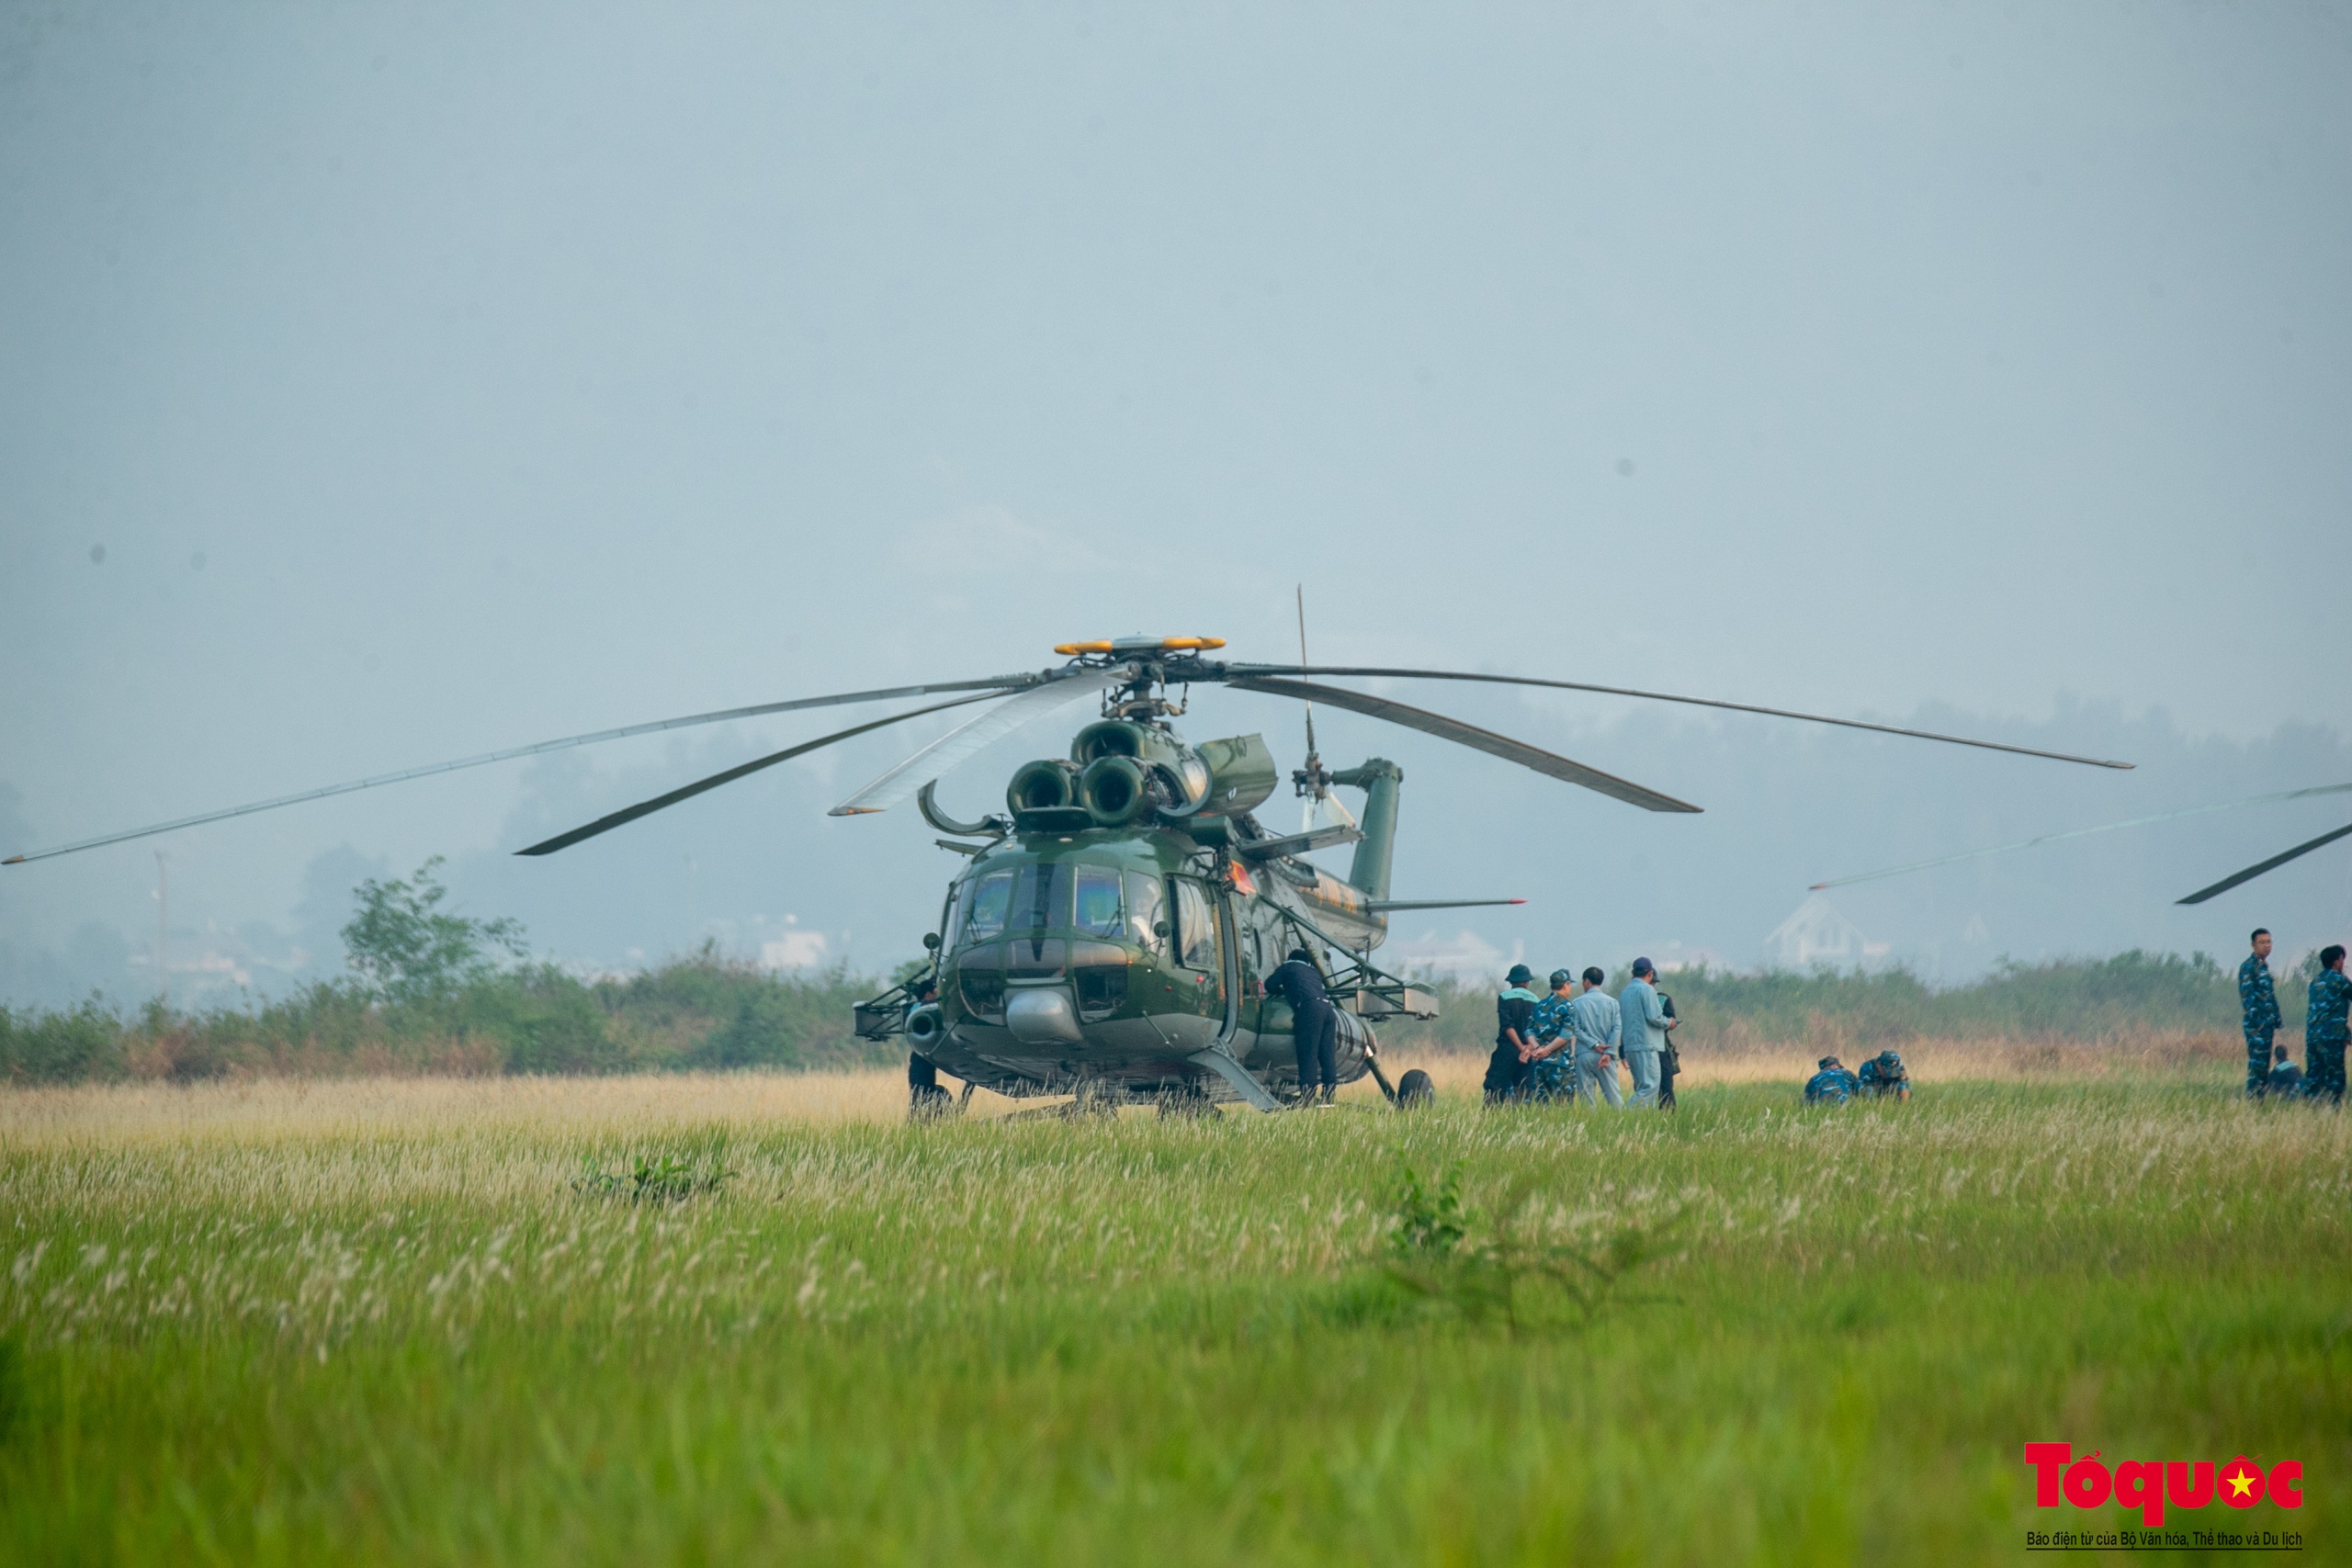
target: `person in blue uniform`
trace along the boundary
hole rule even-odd
[[[1865,1097],[1907,1100],[1910,1091],[1906,1070],[1898,1053],[1890,1048],[1864,1063],[1857,1075],[1859,1092]]]
[[[1534,974],[1526,964],[1514,964],[1508,973],[1506,987],[1497,998],[1498,1029],[1496,1044],[1482,1085],[1487,1104],[1501,1104],[1517,1098],[1524,1079],[1527,1064],[1534,1053],[1533,1017],[1539,998],[1527,987]]]
[[[1525,1099],[1540,1102],[1569,1097],[1574,1042],[1573,1009],[1575,976],[1565,967],[1550,973],[1550,994],[1538,1001],[1531,1020],[1535,1050],[1529,1061],[1522,1090]]]
[[[1292,949],[1285,961],[1268,975],[1263,984],[1267,994],[1283,998],[1292,1009],[1294,1043],[1301,1104],[1329,1103],[1338,1087],[1336,1061],[1336,1010],[1329,998],[1327,985],[1306,948]]]
[[[1617,1073],[1616,1055],[1622,1042],[1622,1016],[1618,1000],[1601,989],[1606,976],[1598,966],[1589,966],[1582,974],[1583,989],[1569,1009],[1575,1031],[1574,1061],[1574,1095],[1579,1102],[1589,1104],[1603,1102],[1614,1109],[1624,1108]]]
[[[2275,1100],[2291,1100],[2302,1097],[2306,1091],[2306,1078],[2301,1068],[2292,1061],[2285,1044],[2277,1046],[2278,1060],[2269,1072],[2265,1091],[2265,1098]]]
[[[1859,1092],[1859,1081],[1853,1073],[1845,1068],[1838,1057],[1831,1055],[1819,1058],[1817,1073],[1806,1082],[1804,1092],[1806,1103],[1846,1104]]]
[[[2346,974],[2346,948],[2333,943],[2320,952],[2321,971],[2310,984],[2306,1028],[2306,1094],[2341,1104],[2345,1095],[2347,1034],[2352,1032],[2346,1015],[2352,1012],[2352,982]]]
[[[1656,1107],[1658,1101],[1662,1054],[1679,1021],[1665,1011],[1655,987],[1656,971],[1649,958],[1635,959],[1630,982],[1619,993],[1623,1058],[1633,1079],[1634,1092],[1629,1104],[1631,1108]]]
[[[2272,934],[2266,929],[2256,929],[2251,936],[2252,953],[2238,971],[2238,989],[2241,1000],[2247,1062],[2246,1094],[2258,1096],[2264,1090],[2272,1059],[2273,1034],[2282,1022],[2267,960],[2273,949]]]

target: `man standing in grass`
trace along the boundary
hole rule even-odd
[[[1483,1084],[1487,1104],[1502,1104],[1515,1098],[1524,1079],[1528,1063],[1534,1051],[1533,1017],[1538,999],[1527,987],[1534,976],[1532,970],[1523,964],[1514,964],[1508,973],[1506,987],[1497,998],[1498,1032],[1496,1045]]]
[[[2266,962],[2273,948],[2272,934],[2266,929],[2256,929],[2251,935],[2252,954],[2240,967],[2238,977],[2247,1056],[2246,1093],[2249,1097],[2259,1096],[2265,1088],[2272,1059],[2272,1038],[2281,1021],[2272,979]]]
[[[1574,1095],[1582,1101],[1598,1095],[1615,1110],[1623,1105],[1613,1056],[1620,1044],[1621,1021],[1619,1003],[1600,988],[1606,976],[1599,967],[1588,967],[1582,974],[1583,991],[1569,1007],[1574,1034]]]
[[[1619,995],[1624,1057],[1634,1080],[1633,1107],[1656,1107],[1658,1099],[1661,1055],[1678,1021],[1666,1014],[1653,983],[1656,969],[1646,957],[1635,959],[1632,979]]]
[[[2352,981],[2346,975],[2346,948],[2334,943],[2321,950],[2321,971],[2310,984],[2306,1030],[2306,1093],[2314,1097],[2325,1097],[2340,1106],[2346,1091],[2346,1055],[2348,1032],[2347,1012],[2352,1010]]]
[[[1542,1102],[1567,1097],[1572,1088],[1568,1076],[1573,1064],[1573,1025],[1574,977],[1569,970],[1558,969],[1549,976],[1550,994],[1538,1002],[1532,1019],[1535,1049],[1526,1066],[1525,1098]]]

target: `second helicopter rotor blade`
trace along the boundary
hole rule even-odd
[[[1057,672],[1046,671],[973,680],[935,682],[787,700],[703,713],[571,736],[350,781],[9,856],[1,864],[22,863],[363,790],[570,749],[680,728],[824,706],[842,705],[950,692],[978,692],[984,694],[1011,694],[1056,680]]]
[[[1227,683],[1237,689],[1319,701],[1428,733],[1512,761],[1533,770],[1655,812],[1698,813],[1702,808],[1512,739],[1444,716],[1381,697],[1318,683],[1259,676],[1229,677]]]
[[[1265,676],[1302,676],[1445,680],[1573,691],[1657,701],[1798,720],[2116,770],[2133,770],[2132,762],[2084,757],[2010,744],[1894,726],[1726,701],[1581,682],[1471,672],[1373,667],[1315,667],[1231,663],[1223,666],[1233,683]]]
[[[541,856],[560,851],[748,775],[843,740],[910,719],[993,698],[996,693],[980,693],[871,721],[769,754],[603,817],[590,823],[518,851],[517,856]]]
[[[2186,818],[2324,795],[2352,793],[2352,783],[2286,791],[2190,807],[2106,824],[2044,834],[2024,840],[1966,852],[1867,873],[1829,879],[1808,886],[1810,891],[1819,891],[1942,866],[1964,861],[2034,848],[2048,843],[2160,823]]]
[[[877,813],[913,796],[926,779],[933,782],[989,744],[1070,703],[1136,679],[1136,668],[1130,664],[1091,666],[1057,672],[899,761],[830,811],[833,817]]]
[[[2337,840],[2352,834],[2352,825],[2347,825],[2322,835],[2244,870],[2177,901],[2180,906],[2199,904]]]

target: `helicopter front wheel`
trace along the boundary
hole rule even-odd
[[[1409,1111],[1429,1104],[1434,1098],[1434,1082],[1426,1071],[1417,1068],[1407,1071],[1399,1079],[1396,1098],[1397,1110]]]

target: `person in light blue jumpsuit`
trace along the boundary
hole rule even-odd
[[[1632,979],[1619,995],[1624,1058],[1634,1081],[1633,1108],[1656,1107],[1658,1097],[1661,1054],[1668,1043],[1668,1032],[1679,1021],[1666,1014],[1654,985],[1655,967],[1645,956],[1635,960]]]
[[[1621,1018],[1618,1001],[1600,988],[1606,976],[1594,965],[1582,972],[1582,990],[1568,1009],[1574,1034],[1573,1092],[1578,1102],[1590,1103],[1597,1097],[1613,1109],[1623,1109],[1623,1101],[1617,1077],[1615,1055],[1621,1043]]]

